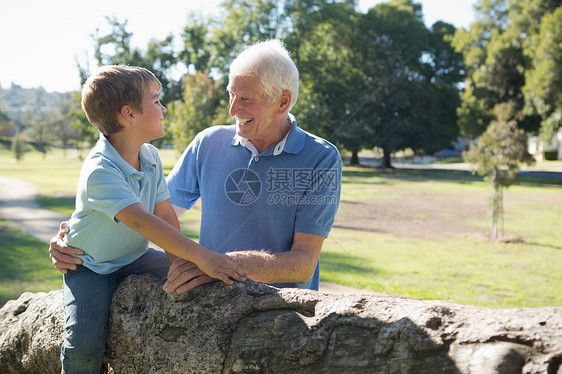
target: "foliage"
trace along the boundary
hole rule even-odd
[[[497,223],[501,220],[501,229],[500,234],[503,238],[503,189],[508,187],[516,181],[519,168],[523,164],[532,164],[534,160],[527,150],[526,136],[523,130],[517,128],[517,119],[521,115],[514,112],[514,104],[498,104],[494,109],[497,120],[491,122],[488,128],[479,138],[477,146],[469,152],[465,153],[465,159],[475,165],[475,170],[487,180],[489,185],[490,202],[489,206],[492,220],[490,237],[494,241],[497,237]]]
[[[17,133],[13,136],[12,142],[11,149],[14,155],[14,158],[18,161],[22,159],[26,149],[25,141],[22,138],[21,134]]]
[[[190,69],[188,75],[195,76],[195,72],[204,72],[224,88],[230,61],[250,44],[268,38],[280,38],[284,40],[299,69],[301,78],[300,98],[293,110],[301,126],[356,154],[363,147],[384,146],[388,156],[394,151],[409,147],[421,152],[430,153],[454,140],[457,134],[455,109],[459,103],[457,83],[462,79],[461,56],[452,49],[450,42],[455,27],[439,22],[429,32],[423,23],[420,5],[408,0],[398,0],[378,5],[365,14],[356,11],[354,1],[302,0],[281,1],[271,0],[228,0],[221,5],[223,11],[214,21],[191,15],[183,32],[184,49],[179,53],[180,61]],[[181,102],[175,102],[169,113],[169,122],[184,121],[177,111],[195,113],[196,107],[185,93],[191,91],[184,81]],[[173,137],[181,137],[178,128],[184,128],[187,133],[177,143],[182,144],[191,137],[192,126],[174,124]],[[209,116],[224,110],[214,111],[206,107],[205,114]],[[223,94],[209,101],[217,103],[223,100]]]
[[[183,79],[183,85],[182,100],[178,100],[169,105],[169,109],[164,122],[170,126],[173,137],[174,148],[181,153],[187,146],[195,136],[199,132],[208,127],[218,124],[225,124],[228,119],[226,116],[227,113],[225,96],[225,90],[216,82],[211,79],[206,73],[200,72],[196,72],[194,75],[186,74]]]
[[[6,112],[5,114],[5,112],[0,108],[0,137],[9,137],[13,135],[14,130],[14,126],[13,122]]]
[[[90,124],[84,112],[81,107],[81,96],[80,92],[75,92],[71,100],[69,100],[64,108],[63,113],[65,113],[69,121],[69,125],[88,146],[93,146],[99,137],[99,130],[94,126]]]
[[[545,14],[540,23],[540,32],[538,36],[529,42],[530,46],[527,50],[527,54],[532,58],[532,68],[525,72],[526,82],[523,91],[526,101],[526,110],[531,113],[536,112],[543,118],[541,129],[541,138],[548,143],[562,124],[562,5],[552,13]]]
[[[99,28],[93,36],[94,42],[94,54],[98,65],[106,65],[110,64],[121,65],[133,65],[143,67],[152,71],[160,81],[163,87],[163,96],[161,100],[164,105],[176,98],[177,90],[169,77],[170,70],[177,64],[177,58],[173,44],[173,35],[171,34],[161,41],[153,40],[149,41],[146,51],[136,48],[131,48],[130,41],[133,34],[127,30],[127,20],[121,21],[114,17],[105,17],[112,30],[108,33],[100,36]],[[88,67],[79,66],[82,82],[89,76]]]
[[[455,110],[459,103],[457,83],[462,79],[461,64],[461,56],[452,49],[449,40],[455,30],[453,26],[442,22],[436,23],[429,31],[423,24],[420,5],[409,1],[392,1],[387,3],[381,3],[372,8],[359,22],[360,37],[356,43],[358,60],[363,76],[362,95],[355,100],[364,106],[358,111],[354,111],[355,117],[369,128],[373,136],[365,139],[368,143],[362,143],[363,147],[377,146],[383,149],[384,158],[383,167],[390,167],[390,153],[411,147],[416,153],[432,153],[440,148],[448,145],[458,135]]]
[[[465,86],[472,93],[466,97],[472,102],[463,103],[463,109],[459,111],[461,127],[464,133],[478,136],[486,129],[482,126],[471,126],[475,114],[481,113],[485,114],[498,103],[511,102],[517,111],[521,111],[526,115],[526,119],[520,121],[520,126],[527,131],[536,132],[540,127],[545,139],[550,137],[559,126],[561,115],[556,113],[557,101],[560,94],[559,73],[561,62],[558,39],[560,41],[560,2],[556,0],[479,0],[476,5],[476,21],[471,25],[469,30],[462,29],[457,31],[453,40],[456,50],[463,53],[468,79]]]
[[[488,104],[485,99],[474,94],[475,88],[468,84],[461,96],[461,105],[457,108],[458,124],[461,135],[471,138],[476,138],[484,132],[490,122],[493,118],[493,110],[488,107]]]

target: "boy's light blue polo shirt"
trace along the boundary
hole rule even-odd
[[[341,158],[337,149],[332,144],[297,127],[296,121],[291,115],[292,127],[284,141],[260,154],[255,154],[243,144],[243,139],[236,135],[236,126],[215,126],[202,131],[187,148],[167,178],[171,204],[190,210],[200,196],[202,215],[199,243],[209,249],[222,253],[240,250],[264,250],[274,253],[290,251],[295,231],[327,237],[332,227],[339,203],[341,184]],[[318,265],[314,276],[306,283],[275,284],[276,286],[318,289],[319,271]]]
[[[142,203],[149,212],[153,212],[156,204],[169,198],[167,187],[157,149],[149,144],[144,144],[139,150],[141,168],[139,172],[124,160],[104,136],[100,134],[100,139],[84,161],[80,175],[76,199],[76,208],[70,219],[70,233],[65,237],[68,244],[83,250],[85,254],[81,256],[84,266],[99,274],[108,274],[134,261],[144,254],[148,247],[148,240],[138,233],[116,220],[115,215],[124,208],[136,203]]]

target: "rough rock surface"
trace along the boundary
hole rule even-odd
[[[218,283],[202,286],[183,295],[167,295],[162,291],[163,279],[147,276],[129,276],[118,288],[114,296],[110,318],[110,335],[106,357],[114,373],[431,373],[562,373],[562,307],[545,308],[493,309],[379,295],[330,295],[317,292],[291,289],[280,290],[253,282],[228,286]],[[0,373],[60,373],[59,350],[64,335],[61,292],[51,292],[47,294],[24,294],[17,300],[8,302],[0,311]]]

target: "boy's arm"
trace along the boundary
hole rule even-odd
[[[162,219],[147,211],[141,203],[136,203],[126,207],[116,214],[115,218],[130,228],[138,232],[146,238],[167,251],[177,256],[196,263],[201,270],[213,277],[221,280],[227,284],[232,284],[232,279],[238,281],[246,281],[246,276],[239,266],[237,265],[225,255],[209,251],[185,236],[178,230],[174,227],[168,224]]]
[[[176,213],[169,200],[168,199],[158,203],[154,205],[154,215],[160,218],[181,232],[177,214]],[[167,256],[170,263],[174,263],[172,262],[177,258],[177,256],[165,250]]]

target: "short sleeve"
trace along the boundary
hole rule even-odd
[[[339,205],[341,192],[342,163],[338,151],[330,152],[328,156],[323,159],[312,172],[311,181],[308,188],[303,194],[296,213],[295,228],[295,232],[299,232],[317,235],[327,237],[333,225]],[[293,171],[298,173],[298,169]]]
[[[200,197],[200,193],[198,160],[198,156],[201,139],[199,134],[188,146],[168,176],[167,181],[171,204],[182,208],[189,209],[193,206]]]

